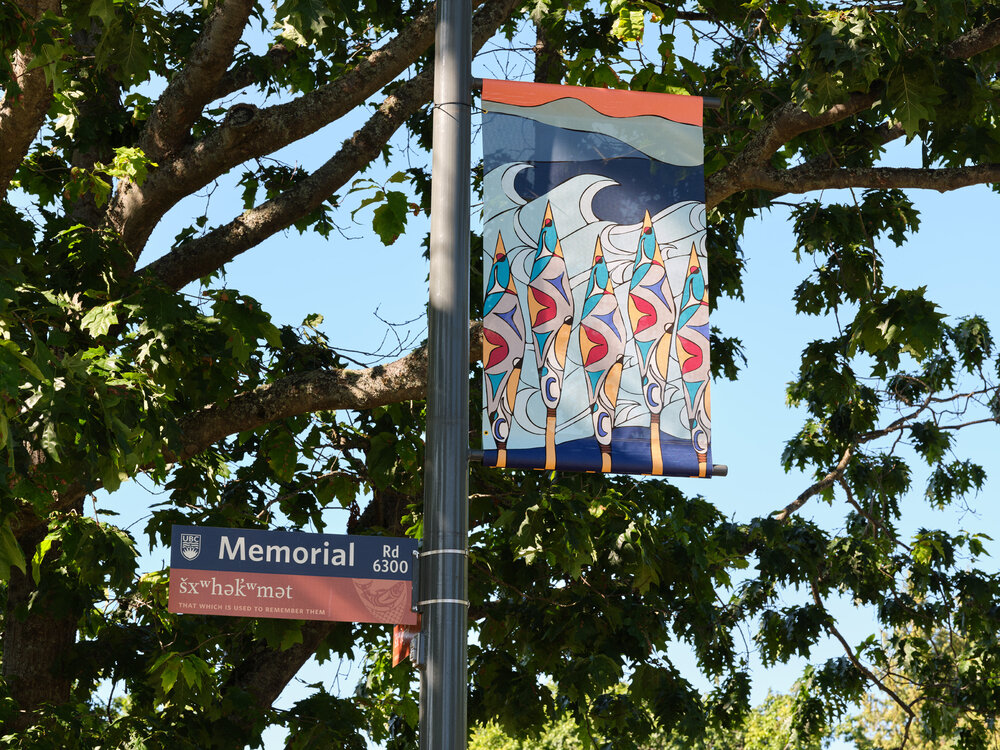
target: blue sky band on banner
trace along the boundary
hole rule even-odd
[[[484,374],[483,463],[499,467],[705,477],[712,476],[709,335],[701,98],[542,84],[484,80],[482,93],[484,162],[484,261],[483,356]]]

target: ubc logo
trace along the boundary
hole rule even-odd
[[[199,556],[201,549],[201,534],[185,533],[181,533],[181,539],[180,550],[181,554],[185,559],[190,561],[195,559]]]

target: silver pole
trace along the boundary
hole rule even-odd
[[[430,256],[429,358],[424,496],[424,535],[420,569],[420,591],[425,662],[421,677],[420,706],[420,750],[465,750],[467,742],[467,594],[469,375],[469,313],[471,118],[471,0],[438,0],[434,92]]]

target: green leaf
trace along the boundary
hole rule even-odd
[[[111,177],[117,179],[128,179],[140,185],[145,181],[150,167],[154,167],[158,165],[148,159],[142,149],[135,147],[117,147],[115,151],[115,157],[110,165],[97,164],[96,167]]]
[[[294,646],[303,642],[303,635],[301,627],[288,627],[282,636],[280,647],[281,650],[286,650]]]
[[[289,482],[294,478],[298,453],[294,438],[289,430],[279,428],[269,432],[262,444],[261,449],[266,456],[268,465],[280,480]]]
[[[931,421],[914,423],[911,427],[911,435],[916,449],[925,459],[930,466],[939,462],[951,445],[951,436]]]
[[[409,204],[405,194],[398,191],[389,191],[385,197],[385,201],[375,209],[373,219],[372,226],[382,242],[386,246],[392,245],[403,232],[406,226],[409,208]]]
[[[142,25],[136,24],[127,29],[118,47],[120,53],[116,61],[121,67],[122,73],[138,82],[149,79],[149,72],[153,64],[153,59],[149,45],[150,39]]]
[[[176,682],[182,666],[181,658],[175,653],[170,653],[160,666],[159,675],[160,688],[164,694],[168,694],[172,689]]]
[[[321,0],[284,0],[275,8],[275,14],[281,21],[285,29],[284,33],[286,37],[301,44],[309,44],[325,31],[329,25],[335,22],[335,18],[329,4]]]
[[[38,380],[42,382],[47,382],[47,379],[37,364],[22,353],[16,343],[12,341],[0,339],[0,346],[13,355],[23,369]]]
[[[59,452],[59,440],[56,423],[51,420],[45,424],[41,440],[42,447],[46,452],[55,462],[60,463],[61,459]]]
[[[644,31],[644,12],[637,10],[633,10],[622,8],[612,28],[612,35],[627,42],[636,42],[641,41]]]
[[[93,336],[97,337],[106,335],[112,326],[118,324],[118,318],[114,309],[118,303],[116,302],[111,302],[104,305],[93,308],[85,314],[81,322],[81,327]]]
[[[705,73],[702,68],[692,61],[682,56],[678,55],[675,57],[682,67],[685,73],[698,85],[704,85],[706,80]]]
[[[111,26],[115,19],[114,0],[92,0],[88,13],[92,17],[100,19],[106,28]]]
[[[26,574],[26,561],[22,550],[9,524],[5,523],[0,529],[0,580],[9,581],[11,567],[15,567]]]
[[[926,75],[910,73],[903,71],[889,80],[886,95],[895,116],[904,129],[909,140],[922,131],[923,123],[933,118],[933,111],[940,102],[945,91],[928,80]]]
[[[36,585],[39,583],[41,574],[41,567],[48,552],[52,546],[61,536],[61,532],[55,531],[49,533],[38,545],[32,559],[32,573],[33,579]]]
[[[280,332],[278,328],[268,321],[265,321],[260,324],[260,329],[261,335],[272,348],[276,349],[280,349],[282,345]]]

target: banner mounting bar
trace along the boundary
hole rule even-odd
[[[723,477],[728,476],[729,470],[728,465],[716,463],[712,465],[711,475],[714,477]],[[468,451],[468,461],[471,463],[483,463],[483,450],[473,450]]]

